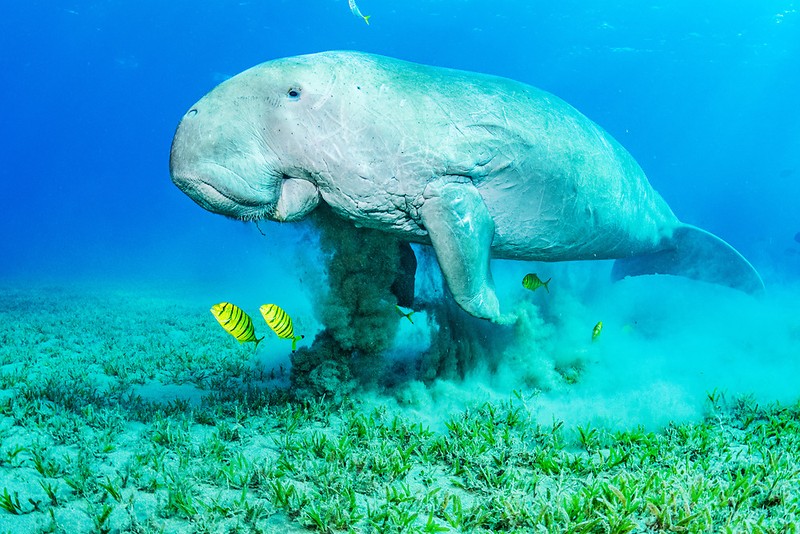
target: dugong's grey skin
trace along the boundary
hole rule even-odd
[[[184,115],[173,140],[170,165],[173,182],[205,209],[238,219],[292,221],[301,219],[323,200],[335,213],[359,225],[397,234],[408,241],[432,244],[451,293],[465,310],[478,317],[499,320],[500,313],[489,270],[489,258],[550,261],[617,258],[634,258],[615,267],[615,276],[663,272],[710,280],[754,292],[763,286],[759,277],[745,259],[717,237],[680,222],[655,190],[631,155],[606,132],[562,100],[542,90],[505,78],[427,66],[358,52],[328,52],[265,62],[229,79],[201,99]]]

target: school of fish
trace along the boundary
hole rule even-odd
[[[552,278],[550,278],[546,281],[542,281],[538,274],[534,273],[528,273],[523,277],[522,282],[523,287],[532,291],[536,291],[539,287],[544,287],[549,294],[549,288],[548,286]],[[597,340],[601,333],[603,326],[603,322],[599,321],[593,328],[591,337],[593,342]]]
[[[222,327],[231,335],[241,343],[254,342],[256,347],[264,337],[257,338],[252,320],[249,315],[236,305],[228,302],[221,302],[211,307],[210,311]],[[260,311],[267,324],[279,338],[292,340],[292,351],[296,350],[297,341],[303,339],[304,335],[294,335],[292,319],[282,308],[274,304],[265,304],[260,307]]]
[[[223,328],[241,343],[254,342],[256,347],[265,337],[257,338],[252,320],[249,315],[236,305],[228,302],[221,302],[211,307],[210,311]],[[260,313],[271,330],[281,339],[288,339],[292,341],[292,351],[296,350],[297,342],[304,339],[304,335],[295,335],[292,319],[288,313],[276,304],[264,304],[259,309]],[[543,286],[549,294],[549,284],[552,278],[544,281],[535,273],[528,273],[522,278],[522,286],[533,291]],[[410,323],[414,324],[412,317],[414,310],[406,312],[398,306],[394,306],[400,317],[405,317]],[[591,337],[592,341],[596,341],[600,335],[603,327],[603,322],[599,321],[593,328]]]

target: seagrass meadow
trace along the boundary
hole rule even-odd
[[[2,288],[0,317],[0,533],[102,532],[598,532],[799,532],[800,523],[800,404],[762,403],[752,396],[707,390],[701,416],[659,425],[578,423],[542,414],[548,392],[532,388],[499,393],[482,390],[457,404],[436,404],[436,399],[459,396],[459,384],[414,382],[389,388],[357,389],[336,403],[324,398],[293,399],[283,364],[272,367],[248,344],[240,345],[218,327],[205,306],[156,291],[51,287]]]

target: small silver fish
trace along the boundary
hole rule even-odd
[[[356,0],[348,0],[349,7],[352,13],[356,16],[363,19],[368,26],[369,22],[370,15],[365,16],[361,12],[355,1]]]

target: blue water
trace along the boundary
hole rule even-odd
[[[235,260],[243,276],[255,275],[274,249],[254,228],[205,213],[172,185],[168,172],[169,146],[176,124],[186,109],[221,80],[260,62],[283,56],[333,49],[357,49],[415,61],[508,76],[543,88],[565,99],[609,131],[640,161],[651,181],[681,219],[717,233],[751,259],[769,283],[795,279],[800,275],[800,244],[793,239],[800,228],[800,68],[800,4],[791,0],[713,1],[568,1],[551,3],[522,1],[457,1],[393,2],[361,0],[360,9],[371,16],[369,27],[350,13],[346,0],[157,2],[59,1],[5,2],[0,9],[0,58],[2,117],[0,124],[0,276],[8,280],[27,277],[70,280],[96,277],[212,281]]]

